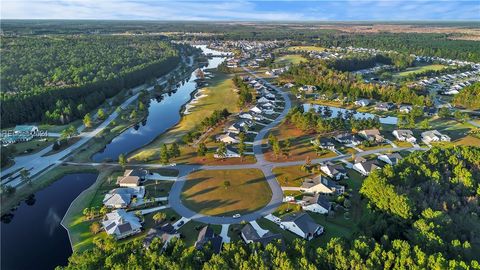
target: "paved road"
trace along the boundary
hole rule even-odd
[[[51,150],[53,146],[49,146],[42,150],[32,155],[21,156],[14,159],[15,163],[14,165],[4,170],[0,171],[0,176],[2,177],[8,174],[12,174],[11,176],[1,181],[1,185],[8,183],[9,186],[17,187],[23,183],[19,175],[19,171],[24,168],[30,171],[30,175],[34,182],[38,177],[38,176],[59,165],[62,161],[62,159],[76,150],[98,134],[114,120],[119,116],[118,112],[114,111],[106,120],[93,130],[89,132],[83,132],[79,133],[80,140],[62,151],[53,155],[43,156]],[[139,94],[140,90],[145,89],[145,84],[132,89],[133,95],[122,103],[120,107],[124,109],[137,99]],[[165,83],[167,75],[166,75],[156,81],[160,83],[160,84]],[[180,65],[175,69],[170,72],[175,72],[179,69]],[[153,90],[153,86],[146,88],[149,91]],[[77,130],[83,131],[83,125]]]

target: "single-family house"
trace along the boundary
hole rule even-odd
[[[361,174],[365,176],[369,175],[373,170],[381,168],[379,164],[376,160],[371,160],[367,161],[357,162],[353,165],[353,169],[357,171]]]
[[[262,96],[262,97],[257,100],[257,103],[267,103],[271,101],[266,98]]]
[[[143,241],[143,244],[144,248],[148,248],[153,241],[154,239],[159,238],[164,245],[163,248],[166,248],[167,245],[171,239],[176,238],[180,238],[180,235],[170,223],[167,223],[157,228],[153,228],[149,230],[146,236]]]
[[[393,165],[397,164],[403,158],[400,154],[396,153],[392,153],[388,154],[384,154],[377,156],[378,159],[388,164]]]
[[[410,130],[395,130],[391,133],[396,137],[397,140],[402,141],[406,141],[412,143],[416,143],[416,139],[413,135],[413,132]]]
[[[309,193],[335,194],[340,194],[344,193],[345,189],[345,187],[337,184],[333,181],[325,177],[322,177],[322,175],[319,175],[313,178],[306,178],[304,179],[300,188],[301,191]]]
[[[314,140],[311,140],[311,143],[314,145],[324,149],[333,150],[331,151],[335,150],[335,145],[332,139],[328,138],[321,137]]]
[[[395,108],[395,105],[393,103],[389,102],[388,103],[386,102],[380,102],[375,105],[375,109],[381,111],[389,111]]]
[[[135,234],[140,233],[142,226],[139,218],[132,213],[127,212],[123,209],[118,209],[106,214],[102,221],[102,225],[105,230],[107,234],[114,236],[117,239],[121,239],[129,236]]]
[[[133,198],[137,198],[139,199],[144,197],[145,193],[145,189],[142,185],[137,187],[133,187],[117,188],[109,191],[104,197],[103,201],[103,205],[109,208],[125,208],[129,206]]]
[[[303,196],[303,197],[300,204],[301,204],[303,210],[317,213],[324,214],[328,213],[331,209],[332,205],[331,203],[325,195],[317,194],[313,195],[315,196]]]
[[[299,86],[298,90],[304,92],[312,92],[316,90],[317,90],[316,86],[309,85],[305,85],[300,87]]]
[[[323,172],[330,177],[336,180],[339,180],[348,178],[346,169],[344,167],[342,164],[336,164],[328,163],[320,166],[321,171]]]
[[[377,129],[369,129],[367,130],[361,130],[358,134],[365,139],[372,142],[377,142],[377,143],[385,141],[379,130]]]
[[[218,235],[216,235],[211,227],[207,225],[199,231],[199,232],[197,240],[194,245],[196,249],[200,250],[204,248],[204,246],[210,243],[212,251],[215,253],[219,253],[221,249],[222,245],[222,237]]]
[[[294,84],[292,83],[288,83],[284,84],[284,87],[289,89],[290,88],[294,86]]]
[[[432,142],[448,142],[452,139],[450,137],[444,134],[443,134],[436,130],[432,130],[430,131],[426,131],[421,134],[422,138],[422,141],[427,144],[429,144]]]
[[[298,213],[294,214],[290,214],[283,216],[280,222],[280,228],[288,230],[297,235],[307,240],[310,240],[319,235],[323,233],[324,229],[321,225],[317,224],[307,213]]]
[[[278,242],[280,241],[283,247],[283,239],[282,235],[278,233],[276,234],[269,231],[261,236],[258,233],[253,226],[249,223],[248,223],[242,228],[241,232],[241,236],[242,238],[246,244],[259,242],[260,243],[265,247],[270,243]]]
[[[340,134],[334,137],[335,140],[340,143],[344,144],[348,144],[357,145],[361,143],[361,140],[356,136],[352,134],[346,133],[342,134]]]
[[[404,106],[400,106],[399,111],[400,113],[404,113],[407,114],[411,112],[413,108],[411,107],[413,106],[406,105],[402,105]]]
[[[261,114],[263,112],[258,106],[254,106],[254,107],[250,109],[250,111],[257,114]]]
[[[227,144],[236,143],[240,142],[239,141],[234,135],[235,134],[229,133],[225,133],[227,134],[222,134],[218,136],[217,136],[216,140],[219,141],[221,141]]]
[[[132,175],[133,170],[127,170],[123,173],[125,174],[122,176],[117,177],[117,184],[121,187],[136,187],[140,185],[140,177],[136,175]]]
[[[361,99],[356,101],[353,103],[357,106],[365,107],[369,105],[370,104],[370,100],[366,99]]]

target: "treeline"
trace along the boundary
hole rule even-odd
[[[464,88],[454,97],[453,102],[456,106],[460,106],[473,110],[479,110],[480,108],[480,82],[477,82],[473,84]]]
[[[448,148],[434,148],[425,152],[418,151],[411,154],[394,167],[386,166],[381,170],[375,171],[364,180],[360,193],[367,198],[369,204],[374,213],[363,222],[370,228],[368,235],[378,239],[403,239],[408,240],[410,244],[430,254],[439,253],[444,254],[446,259],[458,259],[466,261],[480,258],[480,209],[479,205],[480,187],[480,148],[459,146]]]
[[[224,110],[216,110],[209,116],[204,119],[201,123],[201,128],[205,130],[213,126],[214,126],[228,117],[230,114],[226,108],[222,109]]]
[[[477,41],[463,40],[452,40],[449,35],[441,34],[421,33],[380,33],[376,34],[344,33],[331,33],[318,36],[317,43],[321,46],[349,47],[347,46],[370,48],[385,50],[394,50],[398,52],[427,56],[435,56],[452,59],[458,59],[476,62],[480,62],[480,45]]]
[[[196,269],[210,270],[225,269],[277,269],[281,270],[302,269],[310,270],[323,269],[337,269],[341,270],[362,269],[479,269],[480,265],[477,261],[463,261],[459,259],[448,259],[444,254],[424,251],[404,240],[391,240],[385,239],[381,243],[366,237],[358,237],[352,243],[336,238],[331,239],[324,248],[310,249],[305,241],[297,239],[292,243],[288,243],[283,249],[279,243],[272,243],[264,247],[259,243],[254,243],[247,245],[242,242],[224,243],[221,252],[217,254],[213,253],[209,244],[201,250],[186,246],[182,240],[174,237],[163,250],[163,244],[159,238],[153,240],[148,249],[144,248],[140,240],[131,241],[127,244],[115,241],[111,238],[94,238],[94,248],[81,253],[75,251],[70,258],[67,266],[58,266],[56,270],[81,269],[167,269],[171,270]]]
[[[327,61],[327,67],[342,71],[353,71],[375,67],[378,63],[388,65],[392,65],[398,69],[402,69],[411,66],[414,62],[415,59],[409,55],[402,54],[398,53],[378,54],[374,55],[366,54],[360,54],[357,53],[353,54],[349,54],[344,58]]]
[[[233,82],[239,91],[238,94],[239,94],[239,98],[238,102],[240,107],[242,107],[247,104],[251,103],[253,99],[253,96],[251,92],[253,89],[245,82],[243,80],[240,76],[236,75],[235,75],[233,79]]]
[[[162,37],[95,36],[80,36],[76,37],[20,37],[6,38],[2,43],[1,81],[2,87],[1,98],[2,106],[1,110],[2,122],[4,126],[44,120],[50,123],[65,123],[81,117],[88,112],[119,92],[123,89],[139,85],[151,78],[165,74],[175,67],[179,62],[179,50],[189,50],[185,45],[172,45]]]
[[[293,82],[302,85],[312,85],[317,86],[318,92],[330,96],[337,95],[340,97],[346,97],[351,101],[361,98],[373,99],[397,103],[398,104],[407,103],[421,106],[426,105],[431,105],[430,97],[417,94],[414,90],[405,86],[401,87],[390,85],[384,85],[369,83],[365,83],[361,80],[359,80],[352,74],[345,72],[335,71],[328,68],[323,60],[313,60],[308,63],[301,63],[297,65],[293,65],[290,69],[279,76],[278,81],[283,84],[289,82]]]
[[[327,106],[321,111],[316,112],[312,109],[307,112],[303,112],[303,107],[295,107],[289,111],[286,117],[286,121],[292,124],[300,130],[311,133],[328,133],[336,131],[357,131],[365,129],[378,128],[381,126],[378,118],[364,119],[357,119],[353,117],[353,113],[348,113],[344,114],[339,111],[338,116],[331,118],[332,112]]]

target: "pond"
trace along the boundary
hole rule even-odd
[[[317,104],[303,104],[304,111],[307,112],[313,105],[313,107],[317,112],[319,108],[322,109],[325,107],[328,107],[332,112],[332,114],[330,118],[335,118],[340,112],[344,115],[348,112],[352,113],[353,117],[356,119],[369,119],[373,118],[378,115],[367,113],[363,113],[352,110],[330,106],[319,105]],[[384,124],[388,124],[395,125],[397,124],[398,119],[399,118],[390,116],[384,117],[378,116],[379,118],[380,123]]]
[[[191,94],[197,89],[196,76],[194,71],[188,80],[182,85],[178,87],[174,93],[168,94],[164,94],[162,100],[152,99],[149,106],[147,119],[139,125],[129,128],[111,141],[102,151],[97,153],[92,157],[93,161],[98,162],[106,160],[117,160],[119,155],[129,153],[146,145],[175,125],[181,120],[181,108],[191,100]],[[217,68],[226,58],[221,57],[211,57],[208,61],[208,65],[201,70]],[[205,45],[196,46],[201,48],[204,53],[222,53],[206,48]]]
[[[52,269],[59,265],[66,265],[68,258],[72,252],[67,232],[60,223],[72,201],[84,190],[94,183],[97,177],[96,173],[79,173],[66,175],[49,186],[31,196],[8,215],[2,216],[1,231],[1,269],[5,270],[24,269]]]

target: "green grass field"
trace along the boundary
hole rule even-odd
[[[272,193],[264,177],[263,173],[259,170],[250,169],[248,170],[211,170],[197,171],[189,175],[182,192],[182,199],[185,206],[195,211],[208,215],[226,216],[238,213],[242,214],[254,211],[259,209],[266,205],[271,199]],[[224,181],[229,181],[230,186],[224,187]]]
[[[308,61],[302,56],[297,54],[294,54],[290,55],[286,55],[275,59],[275,64],[284,65],[297,64],[303,61]]]
[[[56,139],[57,138],[53,138],[49,137],[49,138],[40,139],[36,139],[26,142],[22,142],[14,144],[8,146],[9,148],[13,148],[15,151],[14,156],[18,156],[28,154],[33,154],[38,152],[48,146],[52,144]]]
[[[292,46],[286,49],[289,51],[315,51],[320,52],[325,50],[326,49],[322,47],[312,46]]]
[[[159,152],[159,147],[164,143],[170,143],[181,140],[181,137],[190,131],[195,131],[202,120],[211,115],[214,110],[220,110],[226,108],[229,112],[234,113],[238,112],[239,108],[237,104],[238,96],[234,91],[234,86],[230,75],[222,74],[224,73],[215,72],[215,77],[210,81],[208,81],[209,85],[203,89],[203,94],[208,96],[200,99],[190,111],[190,114],[184,115],[179,123],[172,129],[157,138],[150,144],[131,155],[131,158],[137,160],[149,160],[158,158]]]
[[[404,71],[400,72],[394,75],[397,76],[403,77],[413,74],[421,73],[427,71],[437,71],[446,68],[446,66],[438,64],[434,64],[430,65],[422,66],[408,68]]]

